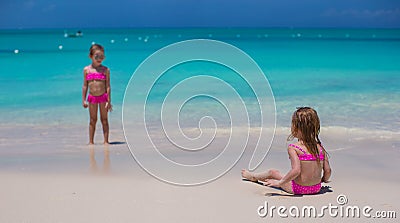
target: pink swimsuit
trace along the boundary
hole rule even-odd
[[[314,194],[319,193],[319,192],[321,188],[321,182],[317,184],[310,186],[305,186],[298,184],[293,180],[292,181],[292,189],[294,194]],[[290,146],[299,149],[303,154],[298,155],[300,161],[316,161],[316,158],[311,154],[307,154],[303,149],[296,145],[292,144],[288,145]],[[319,153],[319,158],[322,162],[324,159],[324,154],[321,147],[321,149]]]
[[[87,100],[89,103],[96,104],[101,103],[108,102],[108,95],[109,94],[105,93],[99,96],[94,96],[90,94],[88,96]],[[93,80],[106,80],[106,75],[103,73],[94,72],[92,73],[88,73],[86,77],[87,82],[88,81]]]

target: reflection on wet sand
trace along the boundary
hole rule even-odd
[[[89,149],[90,153],[90,169],[91,173],[95,173],[95,174],[99,173],[104,174],[109,174],[111,165],[110,162],[109,149],[108,145],[104,145],[104,151],[103,149],[104,154],[103,165],[101,170],[99,170],[95,156],[95,147],[92,145],[91,144]]]

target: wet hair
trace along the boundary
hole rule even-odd
[[[319,153],[318,144],[322,146],[319,138],[320,128],[320,121],[317,112],[313,108],[307,107],[300,107],[292,114],[292,120],[291,133],[288,138],[288,140],[292,140],[294,137],[297,138],[303,142],[310,154],[317,158],[318,163],[320,162],[319,157]]]
[[[88,55],[93,56],[95,52],[95,51],[99,50],[103,52],[104,54],[104,47],[99,44],[93,44],[90,48],[90,54]]]

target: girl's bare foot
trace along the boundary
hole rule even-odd
[[[251,181],[256,182],[258,181],[250,172],[244,169],[242,169],[241,173],[242,177],[246,179]]]
[[[105,144],[103,145],[109,145],[111,144],[107,141],[103,143]]]
[[[89,142],[88,145],[94,145],[94,142]]]

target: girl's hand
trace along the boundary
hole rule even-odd
[[[88,103],[85,101],[84,100],[82,104],[84,108],[87,108],[88,107]]]
[[[264,183],[265,186],[277,187],[281,187],[280,182],[280,181],[272,179],[267,179]]]
[[[111,103],[107,102],[106,103],[105,108],[108,109],[106,110],[111,112],[112,111],[112,107]]]
[[[330,183],[332,181],[327,180],[323,177],[321,180],[321,182],[326,183]]]

